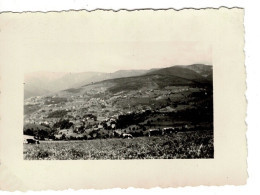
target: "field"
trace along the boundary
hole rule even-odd
[[[179,159],[214,158],[213,131],[209,130],[210,131],[201,131],[179,132],[177,134],[173,134],[162,136],[140,137],[132,139],[113,138],[111,139],[100,139],[81,141],[43,141],[38,145],[24,144],[24,151],[23,155],[25,160],[94,160],[109,159],[113,160],[134,159]]]

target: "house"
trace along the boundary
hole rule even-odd
[[[23,143],[30,144],[39,144],[39,141],[34,138],[34,136],[26,135],[24,135],[23,138]]]
[[[57,133],[61,135],[66,134],[64,135],[68,134],[69,134],[70,129],[65,129],[61,130]]]
[[[54,135],[54,136],[56,140],[60,140],[62,138],[62,134],[57,134],[59,135]]]

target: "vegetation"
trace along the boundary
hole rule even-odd
[[[105,159],[178,159],[185,158],[183,159],[196,158],[214,158],[213,135],[213,131],[194,131],[192,132],[181,132],[174,134],[163,136],[143,137],[139,137],[132,139],[112,138],[114,139],[102,139],[83,141],[78,141],[42,142],[38,145],[24,145],[24,159],[31,160],[39,160],[43,159],[56,160],[70,160],[88,159],[92,160]]]
[[[48,118],[63,118],[67,113],[67,111],[65,110],[55,110],[57,111],[52,111],[54,112],[49,113]]]
[[[74,124],[68,121],[70,120],[61,120],[59,121],[53,125],[53,128],[67,129],[71,127],[71,126]]]
[[[161,69],[152,70],[143,75],[111,79],[89,84],[79,88],[73,88],[61,91],[52,96],[41,96],[25,100],[24,135],[34,135],[36,139],[45,140],[51,139],[56,141],[48,142],[42,141],[41,145],[25,145],[25,159],[123,159],[156,158],[213,158],[213,99],[212,66],[194,65],[191,66],[177,66]],[[173,127],[179,133],[167,136],[148,137],[151,128],[162,133],[162,128]],[[127,140],[122,139],[124,133],[135,139]]]
[[[24,114],[31,114],[36,111],[40,109],[40,106],[38,105],[25,105],[24,108]]]
[[[92,114],[86,114],[82,117],[85,118],[89,118],[94,119],[95,122],[97,120],[97,116],[96,116]]]
[[[45,105],[49,105],[63,103],[67,102],[67,99],[62,97],[47,97],[45,102],[44,103]]]
[[[71,88],[64,90],[64,91],[72,93],[79,93],[81,90],[81,88],[75,89],[77,88]]]
[[[119,115],[117,122],[117,127],[120,128],[125,128],[131,125],[137,124],[145,120],[151,113],[151,111],[147,111],[143,113],[132,113],[124,115]]]
[[[46,138],[52,138],[56,132],[57,131],[54,131],[47,127],[43,125],[31,124],[26,124],[24,127],[23,134],[25,135],[29,135],[34,136],[41,140],[44,140]]]

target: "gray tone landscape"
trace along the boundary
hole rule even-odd
[[[144,70],[121,70],[111,73],[86,72],[82,73],[61,73],[41,72],[33,73],[25,76],[24,125],[24,159],[31,159],[149,159],[158,158],[163,159],[186,158],[214,158],[213,125],[213,70],[211,65],[194,64],[192,65],[179,65],[163,68]]]

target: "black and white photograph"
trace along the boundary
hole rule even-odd
[[[188,9],[176,10],[172,9],[158,10],[96,10],[90,11],[80,10],[15,13],[1,13],[0,18],[0,35],[1,81],[0,160],[0,188],[10,190],[43,190],[135,188],[161,188],[195,186],[245,185],[248,177],[247,169],[246,110],[246,79],[244,47],[244,10],[240,8],[222,8]]]
[[[25,74],[24,93],[24,160],[72,160],[81,159],[88,160],[109,159],[113,160],[136,159],[167,159],[214,158],[213,93],[213,68],[211,60],[211,47],[200,43],[178,42],[141,42],[109,43],[95,43],[87,42],[83,44],[71,43],[77,46],[77,57],[81,59],[76,61],[82,72],[56,72],[54,65],[51,71],[38,71]],[[68,52],[73,52],[75,46],[70,49],[70,45],[58,42],[53,47],[59,48],[62,44]],[[54,48],[49,48],[43,55],[51,56]],[[71,56],[64,56],[51,57],[66,61]]]

